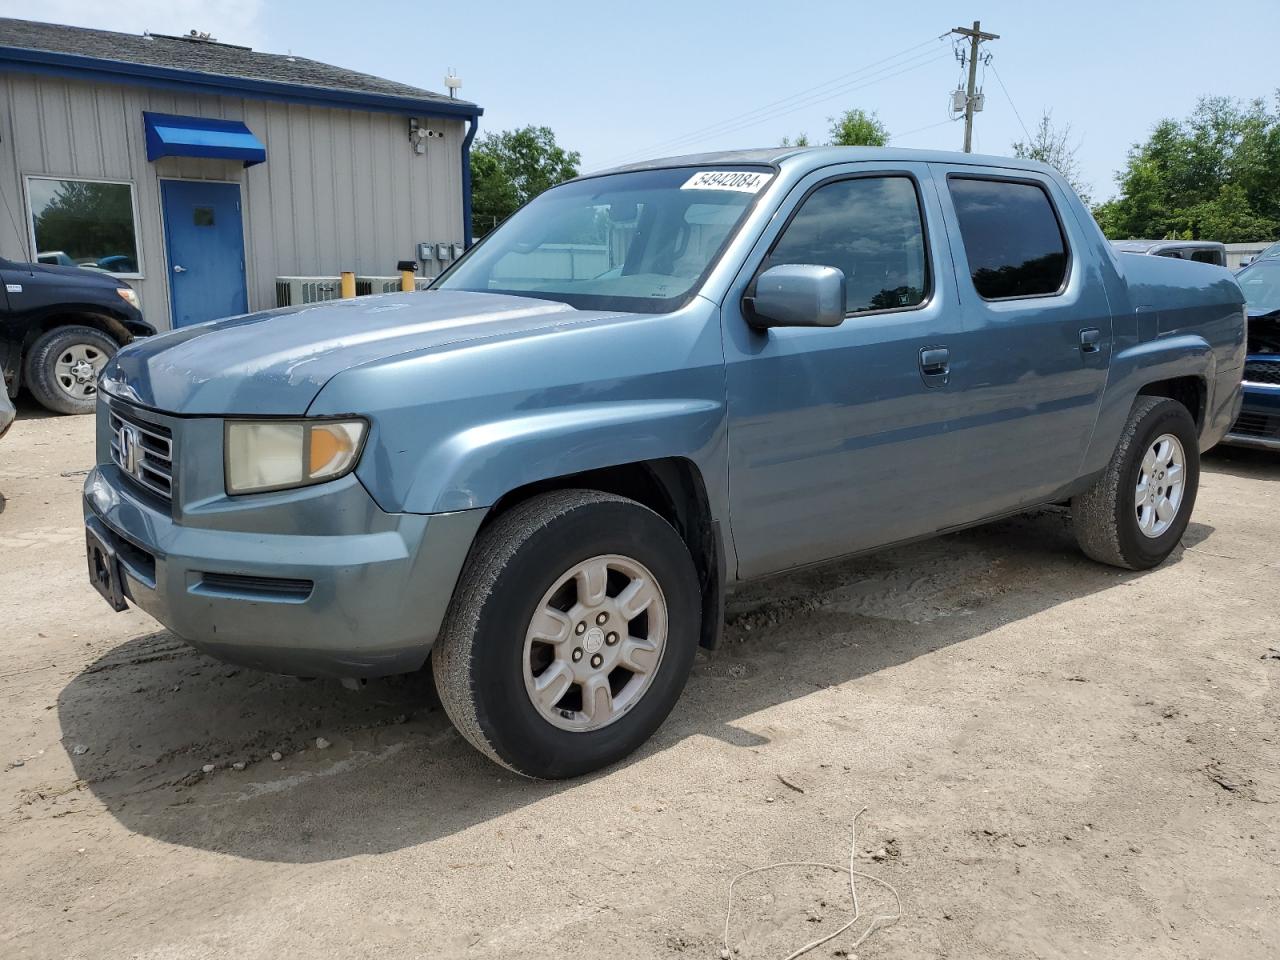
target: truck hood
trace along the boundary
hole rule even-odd
[[[111,396],[178,415],[302,415],[328,380],[345,369],[393,356],[472,341],[524,335],[536,330],[591,321],[610,314],[577,310],[561,302],[505,295],[456,291],[430,291],[362,297],[250,314],[188,327],[133,343],[120,351],[99,376],[99,388]]]

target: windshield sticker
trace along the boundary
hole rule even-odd
[[[683,190],[709,190],[732,191],[755,194],[765,186],[772,177],[772,173],[733,171],[703,171],[695,174],[681,186]]]

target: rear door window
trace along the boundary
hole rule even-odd
[[[844,273],[846,284],[846,313],[909,308],[921,304],[927,296],[928,276],[922,216],[914,180],[902,175],[853,178],[826,183],[809,194],[784,230],[761,269],[784,264],[809,264],[835,267]]]
[[[1057,294],[1062,289],[1066,277],[1068,249],[1057,215],[1046,191],[1040,184],[1030,182],[951,176],[948,184],[975,289],[983,299],[992,300]]]

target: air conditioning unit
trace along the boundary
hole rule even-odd
[[[276,306],[281,307],[314,303],[337,299],[341,298],[341,282],[338,276],[310,276],[306,277],[276,277]]]
[[[401,292],[401,278],[397,276],[356,276],[356,296]],[[435,278],[415,276],[415,287],[417,291],[425,290]]]

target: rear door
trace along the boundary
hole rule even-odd
[[[729,476],[732,528],[741,577],[751,577],[931,532],[954,521],[961,498],[949,475],[952,455],[947,426],[955,398],[948,371],[955,336],[961,331],[953,276],[936,193],[925,164],[905,163],[891,165],[849,164],[814,172],[795,186],[748,258],[723,304],[729,423]],[[842,269],[847,283],[847,319],[838,327],[754,329],[743,316],[742,302],[756,276],[769,266],[805,262]]]
[[[1077,477],[1093,430],[1106,378],[1112,341],[1112,316],[1097,256],[1060,185],[1051,177],[1029,171],[939,164],[934,167],[952,247],[963,323],[952,379],[957,401],[952,429],[959,450],[949,473],[968,499],[969,520],[982,519],[1045,500]]]

